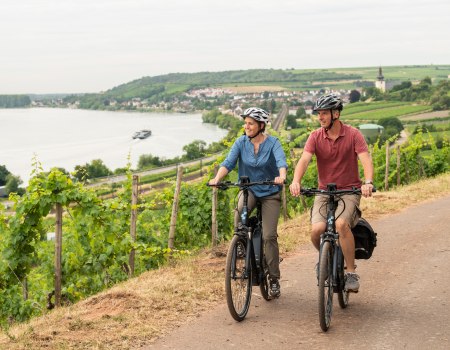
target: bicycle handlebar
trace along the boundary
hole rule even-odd
[[[314,188],[301,188],[300,190],[300,194],[308,196],[311,196],[316,194],[331,195],[354,194],[361,194],[361,189],[359,188],[348,189],[338,190],[326,190]],[[373,186],[372,192],[376,192],[376,188],[374,187]]]
[[[212,185],[208,183],[206,185],[210,187],[217,187],[220,189],[227,189],[231,187],[245,188],[257,185],[274,185],[281,186],[281,184],[278,184],[273,181],[266,181],[246,182],[238,182],[224,181],[218,183],[214,185]]]

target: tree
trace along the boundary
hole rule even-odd
[[[19,176],[15,176],[11,174],[8,174],[6,178],[6,182],[5,186],[6,192],[7,194],[14,193],[23,194],[24,190],[23,189],[19,187],[23,182],[20,178]]]
[[[186,152],[185,159],[190,160],[191,160],[203,157],[205,155],[205,151],[206,142],[201,140],[196,140],[191,143],[183,147],[183,151],[185,151]]]
[[[107,168],[101,159],[96,159],[91,162],[84,165],[77,165],[74,169],[73,176],[80,181],[84,182],[88,179],[91,179],[101,177],[108,176],[113,174],[111,170]]]
[[[357,90],[351,90],[350,95],[349,94],[350,103],[354,103],[360,101],[361,95],[359,91]]]
[[[369,88],[364,88],[363,90],[365,93],[365,99],[367,99],[371,98],[374,100],[382,100],[383,94],[378,88],[374,87],[367,87]]]
[[[144,154],[139,157],[138,165],[138,169],[142,169],[152,167],[159,167],[163,165],[162,161],[161,160],[158,156],[154,156],[151,154]]]
[[[304,106],[299,106],[299,107],[296,112],[296,117],[298,118],[302,118],[306,116],[306,113],[304,108],[302,107]]]
[[[270,103],[270,111],[268,112],[273,113],[276,108],[277,104],[275,100],[273,98]]]
[[[410,81],[405,81],[401,83],[401,84],[393,86],[391,90],[390,91],[391,93],[396,91],[403,90],[411,88],[412,84]]]
[[[404,128],[403,125],[399,119],[395,117],[389,117],[387,118],[383,118],[378,121],[378,124],[384,127],[384,133],[389,135],[388,137],[401,132]]]
[[[86,167],[89,178],[95,178],[107,176],[112,175],[112,171],[106,167],[106,166],[101,159],[96,159],[91,162],[91,164],[86,164]]]
[[[0,165],[0,186],[4,186],[5,185],[7,180],[7,176],[10,174],[9,170],[4,165]]]
[[[292,115],[288,115],[286,118],[286,122],[285,123],[286,129],[290,128],[293,129],[297,128],[297,125],[296,116]]]

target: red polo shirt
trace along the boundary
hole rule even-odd
[[[368,152],[368,148],[364,138],[359,130],[351,126],[341,123],[341,129],[338,138],[334,141],[329,138],[324,128],[317,129],[311,133],[304,147],[305,151],[316,155],[318,171],[319,188],[324,189],[328,183],[336,183],[338,189],[349,189],[353,187],[361,188],[361,181],[359,176],[358,161],[358,154]]]

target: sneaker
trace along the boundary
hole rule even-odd
[[[278,279],[275,278],[270,280],[270,284],[269,289],[270,287],[269,294],[272,298],[278,298],[280,295],[280,285]]]
[[[357,293],[359,289],[360,284],[358,280],[360,278],[358,274],[350,272],[349,272],[345,274],[345,290],[349,292]]]

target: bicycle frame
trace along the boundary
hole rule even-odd
[[[339,280],[338,272],[342,269],[343,271],[343,266],[338,266],[340,265],[341,257],[343,254],[339,244],[339,234],[336,230],[336,219],[335,215],[338,204],[338,200],[334,194],[328,194],[327,217],[327,224],[325,232],[321,236],[321,242],[320,246],[319,257],[321,256],[322,247],[325,241],[329,241],[332,247],[333,257],[332,284],[334,293],[341,291],[344,287],[343,282]],[[335,184],[329,184],[328,189],[329,192],[336,191]]]

